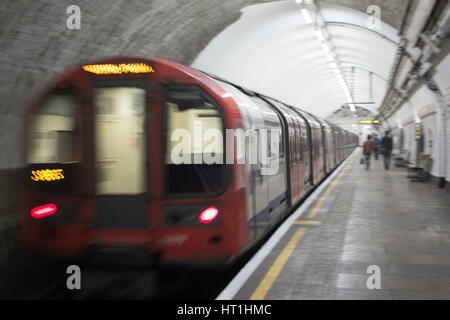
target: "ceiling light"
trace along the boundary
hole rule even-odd
[[[312,18],[308,10],[303,8],[302,10],[301,8],[301,12],[304,18],[306,23],[309,24],[313,23],[312,22]]]
[[[322,43],[323,51],[324,49],[325,53],[327,53],[331,51],[331,50],[328,44],[326,43]]]
[[[315,32],[316,35],[320,42],[321,41],[325,41],[325,38],[323,32],[319,29],[318,28]]]
[[[336,66],[337,69],[337,63],[336,65],[335,60],[333,56],[334,55],[332,55],[328,53],[327,55],[326,53],[326,57],[329,62],[333,65],[334,63]]]

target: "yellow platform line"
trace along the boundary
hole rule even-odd
[[[254,292],[250,298],[250,300],[263,300],[267,294],[273,283],[279,274],[285,264],[291,255],[298,243],[302,238],[306,230],[305,228],[299,228],[281,252]]]
[[[292,223],[295,225],[309,225],[316,226],[321,225],[322,222],[320,221],[309,221],[299,220]]]
[[[262,300],[265,298],[273,283],[276,279],[298,243],[302,238],[307,229],[305,228],[299,228],[278,256],[250,298],[250,300]],[[322,197],[317,202],[311,211],[307,218],[314,218],[323,203],[347,170],[356,157],[354,156],[346,165],[333,183],[328,188]],[[309,225],[320,225],[321,221],[300,221],[293,222],[294,226],[300,224]]]
[[[318,200],[315,205],[310,212],[307,217],[308,219],[312,219],[316,217],[318,210],[322,207],[323,203],[328,197],[329,195],[343,176],[348,169],[350,164],[354,161],[355,157],[352,158],[346,165],[344,169],[342,171],[337,177],[330,185],[327,189],[322,197],[318,199]]]

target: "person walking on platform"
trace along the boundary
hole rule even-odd
[[[373,153],[374,149],[374,145],[372,141],[372,136],[370,135],[368,135],[367,139],[364,144],[363,147],[363,154],[365,159],[366,169],[367,170],[371,169],[370,168],[370,162],[371,154]]]
[[[381,153],[383,154],[384,160],[384,165],[386,170],[389,170],[391,158],[391,155],[393,147],[393,140],[391,136],[389,131],[386,131],[384,136],[381,142]]]
[[[373,141],[374,146],[374,150],[375,160],[378,160],[381,143],[381,141],[378,137],[378,135],[375,135]]]

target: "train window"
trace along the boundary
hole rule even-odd
[[[79,122],[76,117],[77,109],[76,99],[73,95],[65,94],[51,94],[44,103],[33,118],[30,128],[30,146],[28,156],[28,163],[33,164],[66,163],[79,162],[81,159],[81,138]]]
[[[165,174],[166,192],[171,195],[178,194],[193,194],[216,193],[224,188],[224,180],[225,156],[224,151],[224,128],[221,115],[218,109],[207,96],[196,89],[171,89],[167,94],[165,105]]]

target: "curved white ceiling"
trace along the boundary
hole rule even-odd
[[[254,5],[243,9],[241,18],[213,39],[194,61],[192,67],[215,74],[237,84],[273,97],[323,117],[328,116],[347,102],[343,90],[326,58],[320,42],[315,33],[315,25],[306,23],[300,11],[300,7],[294,0]],[[360,105],[376,113],[385,95],[387,84],[396,52],[399,39],[395,29],[384,23],[376,30],[369,30],[366,25],[369,16],[359,11],[319,1],[319,7],[328,32],[343,73],[353,97],[353,102],[367,102],[374,101],[375,105]],[[370,91],[370,71],[373,86]]]

